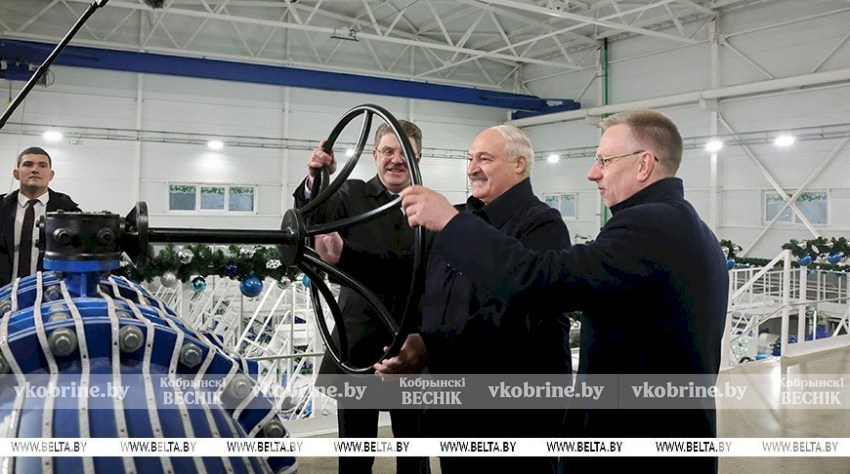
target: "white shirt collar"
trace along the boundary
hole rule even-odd
[[[18,204],[22,207],[26,207],[30,199],[21,193],[19,191],[18,196]],[[44,206],[46,206],[49,199],[49,193],[45,192],[36,199]]]

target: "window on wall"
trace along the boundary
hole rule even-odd
[[[573,219],[577,218],[577,211],[576,207],[577,193],[561,193],[559,194],[544,194],[544,202],[551,207],[558,210],[563,218],[568,219]]]
[[[196,202],[197,186],[193,185],[179,185],[172,184],[169,188],[169,210],[187,211],[196,210]]]
[[[225,187],[221,186],[200,186],[200,210],[218,210],[220,211],[225,209]]]
[[[213,185],[191,184],[178,184],[170,183],[169,188],[169,211],[192,211],[238,213],[253,213],[255,209],[256,186],[243,185]]]
[[[232,212],[253,212],[254,208],[255,191],[254,187],[248,186],[231,186],[228,190],[228,210]]]
[[[827,225],[828,195],[827,191],[811,191],[801,193],[798,197],[795,204],[800,211],[812,225]],[[764,223],[769,223],[778,215],[776,222],[792,224],[802,224],[801,220],[790,207],[785,207],[785,202],[778,192],[769,191],[764,193]]]

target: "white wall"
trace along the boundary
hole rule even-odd
[[[279,229],[281,215],[292,206],[292,192],[304,177],[310,148],[326,137],[345,113],[356,105],[375,104],[386,109],[397,118],[413,120],[423,130],[425,154],[420,166],[424,183],[445,193],[453,202],[466,199],[465,151],[474,136],[482,129],[502,122],[507,112],[499,109],[386,97],[154,75],[143,75],[62,67],[54,67],[56,82],[48,88],[36,87],[0,135],[0,165],[8,170],[8,179],[0,184],[2,192],[17,189],[18,184],[11,175],[17,153],[28,146],[43,146],[53,155],[56,177],[51,186],[72,196],[84,210],[126,214],[139,199],[147,202],[153,227]],[[254,184],[259,190],[257,213],[245,216],[168,212],[168,184],[178,182]],[[221,137],[244,144],[278,142],[275,147],[229,145],[214,153],[201,144],[184,141]],[[368,179],[374,176],[371,133],[367,147],[351,177]],[[342,146],[356,141],[362,118],[356,118],[336,141]],[[60,143],[47,143],[39,134],[51,124],[67,134]],[[23,131],[16,123],[29,123]],[[137,139],[141,130],[145,140]]]
[[[726,12],[716,24],[720,34],[717,62],[713,65],[707,25],[694,34],[698,44],[675,46],[655,38],[642,37],[609,42],[610,105],[639,101],[649,107],[668,96],[711,89],[714,71],[720,87],[850,68],[850,44],[846,37],[850,12],[822,17],[817,14],[831,1],[809,2],[783,1],[759,2]],[[679,175],[685,181],[686,195],[707,222],[712,222],[719,237],[729,239],[744,247],[748,256],[774,257],[790,239],[810,239],[817,236],[800,224],[775,224],[765,231],[763,193],[774,190],[771,180],[790,193],[800,188],[829,191],[829,225],[815,227],[816,234],[828,237],[850,235],[850,215],[846,211],[850,195],[850,145],[842,145],[841,138],[825,136],[798,142],[786,149],[774,146],[765,134],[765,143],[745,145],[727,144],[718,154],[715,180],[710,153],[698,148],[686,149]],[[763,131],[814,132],[805,128],[839,124],[850,130],[850,84],[846,83],[792,88],[765,93],[720,99],[716,105],[694,101],[674,106],[655,106],[675,119],[685,139],[712,136],[713,125],[720,136]],[[537,190],[579,192],[579,218],[567,224],[577,233],[596,235],[600,222],[600,206],[587,204],[596,187],[584,179],[592,158],[562,160],[541,178],[541,165],[536,171]],[[582,116],[564,121],[526,127],[540,153],[555,151],[567,152],[593,145],[599,130]],[[587,82],[598,66],[589,62],[586,69],[529,85],[531,92],[543,95],[567,97],[586,91],[581,98],[584,109],[604,105],[599,92],[601,78]],[[832,155],[832,161],[816,175],[816,170]],[[776,29],[764,26],[785,23]],[[716,123],[711,111],[718,111]]]

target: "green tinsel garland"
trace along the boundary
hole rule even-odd
[[[232,244],[226,251],[203,244],[190,244],[179,248],[169,243],[158,252],[149,247],[149,260],[141,268],[130,265],[122,267],[117,273],[139,281],[150,281],[171,271],[181,282],[188,282],[194,276],[203,276],[216,275],[241,280],[252,274],[261,280],[267,277],[280,281],[286,279],[293,282],[300,271],[295,267],[287,267],[280,262],[280,250],[275,246],[247,246],[243,248]],[[181,256],[181,249],[189,250],[193,254],[188,263],[183,263]],[[236,272],[232,276],[224,272],[228,264]]]
[[[189,282],[192,277],[215,275],[234,278],[240,281],[252,274],[258,277],[261,281],[267,277],[280,281],[284,279],[294,281],[300,272],[297,268],[284,266],[280,261],[280,250],[275,246],[251,246],[241,247],[234,245],[229,246],[227,251],[204,244],[191,244],[181,247],[169,243],[158,252],[150,248],[148,262],[140,268],[130,265],[122,267],[117,273],[138,281],[150,281],[171,271],[181,282]],[[782,246],[798,258],[808,255],[812,257],[812,266],[819,269],[840,272],[850,272],[850,267],[846,264],[832,264],[824,261],[831,253],[850,257],[850,242],[844,237],[827,239],[822,236],[812,240],[800,241],[794,239]],[[759,267],[769,263],[771,259],[738,257],[737,254],[742,248],[733,242],[725,239],[719,242],[720,246],[728,250],[727,257],[739,264]],[[181,249],[188,249],[193,255],[190,261],[184,264],[181,259]],[[235,269],[235,274],[231,275],[225,273],[225,268],[230,264],[230,269]],[[799,266],[798,261],[793,261],[792,266]]]
[[[782,249],[790,250],[792,255],[797,258],[792,262],[792,266],[797,267],[801,266],[797,260],[808,255],[813,261],[807,266],[817,269],[838,272],[850,272],[850,266],[843,262],[838,264],[828,263],[827,258],[831,255],[850,256],[850,242],[844,237],[827,239],[822,237],[808,240],[799,240],[794,239],[783,245]],[[771,259],[751,258],[742,258],[736,257],[736,252],[741,250],[741,247],[728,240],[721,240],[720,246],[729,249],[728,258],[734,259],[736,263],[754,266],[766,266]]]

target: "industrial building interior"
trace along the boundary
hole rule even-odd
[[[422,182],[455,202],[464,202],[471,192],[465,171],[468,145],[482,129],[504,123],[523,128],[534,144],[536,165],[531,180],[537,196],[560,211],[574,243],[591,242],[609,217],[595,184],[585,178],[596,154],[601,118],[638,107],[660,110],[674,119],[684,138],[683,178],[686,196],[719,239],[729,263],[730,293],[720,376],[752,387],[746,402],[718,401],[718,438],[846,438],[850,425],[847,409],[787,406],[777,381],[780,377],[829,376],[846,379],[850,365],[850,266],[846,255],[850,216],[850,3],[846,0],[284,0],[3,0],[0,4],[0,85],[11,106],[35,73],[41,76],[0,129],[0,163],[13,170],[18,152],[32,145],[50,150],[56,174],[50,186],[74,197],[84,211],[126,214],[145,201],[151,228],[277,232],[304,175],[309,154],[351,108],[372,103],[422,128]],[[336,436],[335,402],[311,391],[323,350],[310,293],[310,279],[269,260],[247,291],[244,280],[161,268],[144,287],[189,329],[210,331],[224,348],[259,364],[257,384],[279,384],[275,400],[290,437]],[[814,456],[720,457],[720,473],[850,473],[842,457]],[[297,459],[297,473],[336,472],[336,458],[306,457]],[[222,245],[211,248],[231,253],[234,262],[266,255],[259,247]],[[41,64],[86,12],[90,15],[48,69]],[[207,257],[178,246],[173,257],[187,266]],[[347,127],[336,142],[337,150],[353,149],[358,131]],[[369,179],[375,171],[366,158],[355,165],[351,178]],[[395,472],[393,458],[377,457],[374,472]],[[9,172],[2,193],[19,187]],[[382,417],[382,436],[389,436],[388,421]],[[578,325],[570,342],[578,346]]]

